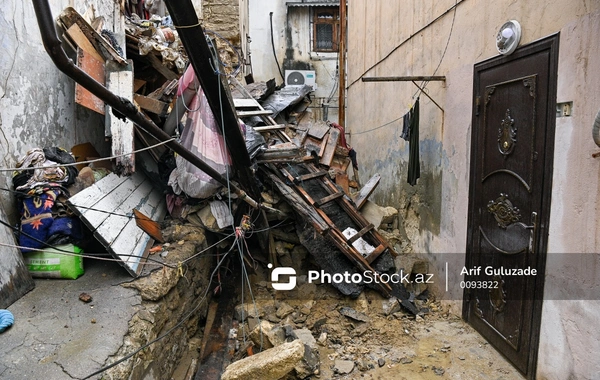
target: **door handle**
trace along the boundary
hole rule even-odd
[[[537,212],[532,212],[531,215],[531,221],[532,225],[528,226],[525,226],[525,228],[530,230],[530,232],[529,249],[530,253],[535,254],[537,249],[537,243],[536,245],[537,238],[538,220],[538,216]]]

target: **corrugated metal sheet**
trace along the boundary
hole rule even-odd
[[[308,6],[338,6],[339,4],[339,0],[304,0],[300,1],[290,1],[286,2],[287,7]]]

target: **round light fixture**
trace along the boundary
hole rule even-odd
[[[518,45],[520,41],[521,35],[521,27],[518,21],[514,20],[510,20],[502,25],[498,32],[496,36],[496,46],[499,53],[504,55],[508,55],[514,52]]]

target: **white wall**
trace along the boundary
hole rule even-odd
[[[470,156],[471,118],[474,64],[496,55],[495,35],[500,26],[509,19],[517,19],[523,27],[522,45],[560,31],[557,102],[573,101],[572,117],[557,118],[547,265],[537,374],[539,379],[600,379],[600,361],[594,355],[599,349],[600,334],[595,321],[600,312],[600,242],[600,224],[598,216],[600,159],[592,159],[591,154],[600,151],[591,139],[591,125],[600,107],[600,38],[600,3],[581,0],[531,1],[508,1],[458,0],[455,19],[453,11],[445,12],[455,4],[455,0],[410,0],[399,2],[378,2],[356,0],[349,3],[348,90],[347,128],[351,134],[351,143],[357,151],[362,180],[366,181],[372,174],[381,173],[382,179],[372,198],[379,203],[397,207],[403,217],[403,228],[415,251],[430,259],[434,269],[442,274],[446,260],[453,268],[460,268],[465,263]],[[431,75],[446,75],[446,83],[432,82],[427,85],[428,94],[445,110],[443,114],[426,96],[421,96],[420,150],[421,154],[421,179],[415,188],[406,184],[408,153],[408,143],[400,139],[401,117],[409,109],[416,87],[409,82],[365,83],[360,81],[361,76],[390,76]],[[440,294],[449,299],[460,300],[462,296],[460,289],[445,295],[440,288]],[[460,277],[455,270],[450,273],[450,284],[457,284]],[[453,311],[460,313],[460,302],[454,302]]]
[[[104,121],[101,117],[74,104],[74,82],[58,70],[45,51],[41,39],[36,17],[31,1],[6,0],[0,8],[0,43],[2,54],[0,61],[0,164],[2,168],[15,167],[17,160],[29,150],[36,147],[59,146],[69,149],[78,143],[91,142],[100,153],[108,154],[110,150],[104,142]],[[111,28],[113,21],[113,3],[98,1],[97,15],[105,15],[105,28]],[[11,195],[0,189],[0,201],[7,206],[6,211],[12,221],[16,220],[16,210]],[[65,0],[51,0],[52,15],[55,19],[61,11],[74,2]],[[11,172],[0,172],[0,188],[12,189]],[[92,2],[75,1],[75,9],[83,13]]]
[[[315,70],[317,85],[317,89],[313,94],[314,98],[311,108],[316,118],[321,118],[321,104],[331,97],[329,115],[328,120],[337,121],[338,92],[336,79],[337,53],[311,52],[310,14],[309,7],[302,7],[288,8],[284,1],[270,0],[251,0],[249,4],[250,35],[252,40],[250,47],[254,77],[256,81],[266,81],[274,77],[278,84],[285,82],[280,74],[274,57],[271,39],[270,18],[269,13],[273,11],[273,39],[278,62],[284,75],[286,67]],[[286,57],[286,49],[293,49],[292,57]],[[300,67],[307,64],[309,68]],[[290,30],[286,29],[289,24]]]

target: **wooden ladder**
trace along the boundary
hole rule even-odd
[[[319,233],[328,237],[347,258],[362,272],[368,271],[375,273],[376,271],[370,265],[386,251],[397,257],[396,252],[371,224],[363,217],[349,197],[329,179],[327,171],[318,169],[313,163],[297,164],[297,167],[306,169],[309,173],[301,175],[294,176],[283,165],[279,165],[279,171],[283,177],[293,184],[294,191],[279,178],[271,173],[270,177],[283,194],[287,197],[293,207],[302,215],[307,218]],[[335,224],[322,207],[330,202],[336,202],[347,214],[359,228],[358,232],[348,238],[343,233],[340,227]],[[316,181],[319,185],[328,195],[319,199],[314,199],[304,186],[307,181]],[[360,238],[366,238],[375,244],[375,249],[368,254],[362,254],[352,244]],[[374,283],[385,296],[390,297],[392,289],[388,283]]]

